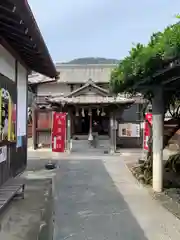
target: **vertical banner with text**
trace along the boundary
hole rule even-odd
[[[143,147],[144,145],[144,150],[148,150],[147,151],[149,150],[148,144],[148,142],[150,135],[150,130],[149,125],[150,124],[152,127],[152,113],[146,113],[145,117],[144,132],[144,140]],[[149,123],[148,125],[148,121]]]
[[[53,112],[52,125],[52,151],[55,152],[64,152],[65,150],[66,132],[66,113],[58,112]]]

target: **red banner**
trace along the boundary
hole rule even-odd
[[[144,130],[144,142],[143,147],[144,145],[144,150],[148,150],[147,151],[149,150],[148,146],[148,142],[150,135],[150,130],[148,122],[152,125],[152,113],[146,113],[145,117]]]
[[[53,113],[52,126],[52,151],[55,152],[64,152],[65,148],[66,132],[66,113],[59,112],[55,112]]]

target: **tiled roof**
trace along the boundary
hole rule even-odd
[[[29,84],[37,84],[41,83],[48,82],[52,81],[52,79],[45,76],[41,74],[37,73],[31,73],[33,74],[29,75],[28,80]]]
[[[16,58],[26,66],[28,70],[32,70],[38,72],[47,76],[53,78],[58,76],[55,66],[52,60],[48,50],[41,33],[38,27],[30,7],[27,0],[0,0],[0,31],[1,43],[6,49],[8,44],[13,51],[17,53]]]
[[[67,97],[71,97],[76,95],[77,94],[78,94],[89,87],[91,87],[98,90],[100,92],[106,95],[108,95],[109,91],[107,91],[107,90],[103,88],[98,86],[98,85],[95,84],[95,82],[93,82],[90,78],[83,86],[75,90],[67,95]]]
[[[52,97],[46,98],[47,101],[51,103],[59,103],[63,105],[68,104],[97,104],[102,103],[117,104],[130,104],[134,103],[134,101],[133,99],[129,99],[118,96],[114,97],[108,97],[110,96],[105,97],[101,96],[95,96],[87,95],[89,96],[83,95],[79,95],[81,96],[73,97],[62,97],[64,96]]]

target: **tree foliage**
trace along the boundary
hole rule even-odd
[[[163,32],[153,33],[147,45],[144,45],[139,43],[133,46],[129,53],[129,55],[119,62],[118,66],[112,71],[110,84],[111,90],[115,93],[126,92],[133,93],[136,91],[135,84],[141,81],[146,81],[147,85],[152,83],[154,74],[163,68],[168,67],[171,62],[176,59],[180,58],[180,24],[176,24],[166,27]],[[151,131],[151,135],[148,142],[149,150],[147,154],[146,160],[141,164],[139,164],[133,168],[133,172],[139,180],[141,180],[145,183],[149,184],[152,180],[152,174],[153,152],[152,146],[153,142],[152,135],[152,127],[150,126]],[[180,120],[179,105],[179,92],[170,89],[163,92],[164,96],[164,116],[168,109],[173,118]],[[143,96],[151,102],[153,97],[153,92],[147,88],[148,89],[143,89]],[[163,138],[163,147],[165,147],[172,136],[168,136]],[[174,129],[174,133],[180,128],[180,123],[178,123],[177,128],[178,129]],[[176,157],[174,163],[179,158]],[[144,111],[146,111],[146,105]]]
[[[119,62],[118,66],[112,71],[111,76],[110,86],[113,92],[117,93],[122,92],[132,92],[133,87],[137,82],[142,80],[151,78],[157,71],[162,69],[168,65],[171,61],[180,57],[180,24],[175,24],[165,28],[163,32],[153,33],[147,45],[144,45],[139,43],[133,46],[129,53],[129,55]]]

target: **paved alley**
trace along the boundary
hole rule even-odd
[[[159,202],[153,200],[145,188],[141,187],[132,176],[120,157],[109,157],[109,159],[103,161],[103,158],[98,157],[97,159],[87,160],[86,159],[80,160],[64,160],[60,162],[60,168],[56,176],[55,183],[55,225],[54,240],[113,240],[164,240],[175,240],[180,239],[180,222],[170,213],[161,206]]]

